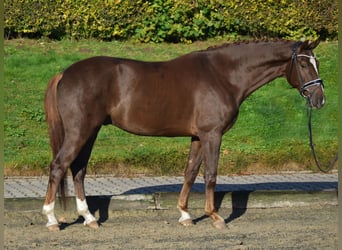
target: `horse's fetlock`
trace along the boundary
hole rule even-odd
[[[83,201],[77,198],[76,197],[77,210],[80,215],[84,215],[83,214],[88,212],[88,206],[85,199],[84,201],[83,199]]]
[[[47,217],[48,221],[46,225],[48,228],[55,225],[58,225],[58,222],[54,214],[54,206],[55,202],[52,202],[49,204],[44,205],[42,211]]]
[[[83,216],[84,220],[85,218],[84,224],[87,225],[91,223],[96,221],[96,219],[89,211],[88,206],[86,202],[86,200],[82,200],[78,198],[76,198],[77,210],[78,214],[82,216]]]
[[[186,221],[192,220],[189,212],[187,211],[181,210],[180,208],[181,216],[179,220],[180,223]]]
[[[43,209],[42,210],[43,214],[47,215],[48,214],[53,213],[54,209],[54,206],[55,202],[51,202],[50,204],[43,205]]]

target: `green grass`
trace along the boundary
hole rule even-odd
[[[43,108],[43,99],[48,80],[54,75],[78,60],[96,55],[107,55],[153,61],[170,59],[194,50],[204,49],[211,45],[222,43],[224,41],[211,41],[195,43],[190,45],[178,44],[138,44],[127,42],[101,42],[93,40],[53,42],[55,41],[18,39],[5,41],[4,71],[5,75],[4,92],[5,111],[4,115],[5,139],[5,174],[47,174],[51,156]],[[223,138],[219,171],[220,174],[229,174],[253,172],[252,168],[268,172],[272,172],[285,169],[316,170],[308,144],[307,120],[306,116],[305,101],[296,90],[290,88],[285,79],[277,79],[251,95],[241,106],[239,118],[236,124]],[[142,137],[131,135],[112,126],[106,126],[101,130],[95,145],[89,165],[89,173],[109,173],[121,175],[143,174],[160,175],[177,175],[182,173],[186,164],[190,138],[168,138]],[[315,51],[320,61],[321,78],[324,79],[327,101],[324,109],[313,111],[314,138],[320,159],[325,163],[331,160],[337,149],[337,101],[338,97],[337,74],[337,42],[332,43],[322,43]]]

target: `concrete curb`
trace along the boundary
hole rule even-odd
[[[337,190],[338,182],[338,173],[330,174],[289,174],[267,175],[228,176],[218,176],[216,188],[216,192],[257,191],[312,191]],[[142,195],[158,193],[180,192],[184,178],[182,177],[152,177],[130,178],[120,178],[112,176],[87,176],[85,180],[85,190],[87,196],[94,196],[109,195],[113,196],[124,195]],[[4,181],[4,198],[40,198],[45,196],[48,180],[46,175],[41,177],[7,177]],[[192,192],[204,193],[205,187],[203,178],[198,177],[192,189]],[[69,196],[74,196],[72,179],[68,177],[68,190]]]
[[[276,208],[312,206],[338,205],[337,190],[327,190],[325,191],[285,191],[264,191],[248,192],[244,191],[228,192],[216,192],[215,196],[216,207],[223,209],[231,209],[236,210]],[[176,209],[178,197],[179,193],[160,193],[141,195],[98,196],[87,196],[87,202],[89,207],[92,212],[97,212],[106,211],[107,214],[111,211],[130,210],[161,210]],[[42,198],[9,198],[5,200],[5,211],[36,211],[40,213],[44,199]],[[189,209],[204,209],[205,196],[204,193],[191,193],[189,204]],[[68,212],[76,211],[76,206],[74,197],[68,197]],[[62,207],[58,203],[55,210],[62,212]]]
[[[234,209],[269,208],[320,205],[337,205],[337,199],[338,177],[337,173],[327,174],[304,174],[267,175],[233,176],[234,177],[222,176],[218,177],[215,196],[216,207]],[[178,197],[183,181],[183,177],[154,177],[132,178],[119,178],[111,176],[88,176],[85,181],[88,206],[93,212],[100,211],[123,210],[132,209],[139,210],[147,210],[176,209]],[[48,177],[13,177],[5,178],[5,211],[35,211],[40,212],[44,199]],[[205,187],[203,178],[197,178],[190,195],[189,208],[194,209],[204,209],[204,195]],[[70,178],[68,210],[76,210],[72,182]],[[62,208],[57,205],[57,210]]]

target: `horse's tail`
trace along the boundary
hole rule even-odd
[[[62,146],[64,139],[64,130],[63,123],[61,119],[57,104],[57,88],[59,83],[63,76],[63,73],[60,73],[51,78],[48,84],[48,86],[45,94],[44,105],[46,120],[48,124],[48,128],[50,140],[50,144],[52,149],[53,159],[55,159],[58,153]],[[67,171],[63,177],[60,183],[59,188],[59,192],[62,199],[64,210],[66,207],[66,194],[65,192],[67,184]]]

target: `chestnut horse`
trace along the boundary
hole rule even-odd
[[[84,224],[97,229],[98,225],[95,217],[90,213],[85,199],[84,182],[86,168],[94,142],[102,125],[112,124],[133,134],[148,136],[184,136],[191,137],[191,143],[184,183],[179,196],[178,207],[181,215],[179,222],[183,225],[191,225],[193,222],[188,211],[188,201],[191,188],[199,171],[201,163],[205,163],[205,214],[212,218],[215,228],[225,228],[225,221],[217,212],[214,205],[214,196],[220,147],[223,134],[232,127],[237,118],[241,103],[254,91],[278,77],[285,77],[291,86],[298,89],[300,94],[307,99],[308,106],[321,109],[325,101],[323,83],[319,77],[317,61],[312,50],[320,43],[307,41],[302,42],[278,40],[276,41],[257,41],[226,44],[190,53],[168,61],[160,62],[149,62],[101,56],[90,58],[77,62],[52,78],[48,85],[45,98],[45,108],[53,156],[53,160],[50,165],[50,174],[43,211],[48,220],[46,225],[50,231],[59,230],[59,225],[54,213],[54,207],[56,194],[60,186],[64,189],[63,180],[70,166],[74,183],[78,213],[85,218]]]

